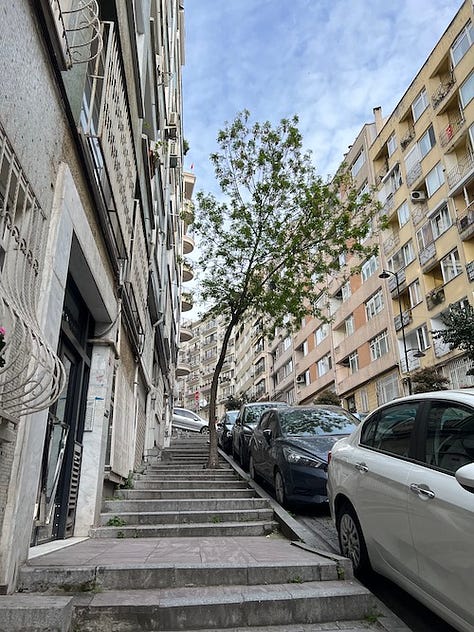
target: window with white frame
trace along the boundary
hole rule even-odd
[[[360,411],[365,412],[369,411],[369,403],[368,392],[366,388],[364,388],[359,391],[360,403]]]
[[[359,189],[357,193],[357,201],[360,202],[363,196],[369,193],[370,191],[369,185],[367,180],[365,180],[361,187]]]
[[[339,267],[343,267],[346,263],[346,254],[344,253],[342,253],[338,255],[338,261]]]
[[[350,297],[352,293],[351,290],[350,281],[347,281],[347,282],[343,284],[341,290],[342,296],[342,300],[345,301]]]
[[[384,355],[389,351],[388,333],[386,330],[374,338],[369,342],[371,359],[373,361],[378,359]]]
[[[433,237],[435,239],[439,237],[443,233],[452,225],[452,223],[447,204],[446,202],[442,207],[433,214],[431,218],[431,222]]]
[[[355,351],[348,356],[349,367],[350,369],[350,373],[353,374],[357,372],[359,368],[358,353],[359,352]]]
[[[407,243],[402,246],[401,250],[403,259],[405,266],[406,266],[410,263],[415,259],[415,255],[412,240],[410,239]]]
[[[366,160],[365,152],[363,148],[352,164],[351,169],[351,173],[352,177],[355,177],[361,169],[364,164]]]
[[[392,401],[400,396],[398,380],[396,373],[392,373],[391,375],[384,377],[376,381],[377,401],[378,405],[380,405]]]
[[[462,59],[474,42],[474,28],[470,20],[458,36],[454,42],[451,47],[451,56],[454,67]]]
[[[348,336],[353,334],[355,330],[354,319],[353,315],[350,315],[344,322],[346,335]]]
[[[430,244],[434,241],[433,237],[431,224],[429,221],[424,224],[420,230],[416,232],[419,250],[422,251]]]
[[[371,319],[383,310],[384,306],[383,291],[379,290],[371,297],[366,301],[365,306],[367,320]]]
[[[442,166],[440,162],[427,174],[425,181],[428,194],[429,197],[433,195],[433,194],[444,182],[444,175]]]
[[[417,305],[422,302],[422,295],[420,283],[418,279],[417,279],[408,286],[410,302],[410,307],[413,307]]]
[[[370,277],[375,274],[378,267],[378,261],[376,256],[372,255],[369,260],[365,262],[362,266],[361,270],[362,280],[364,283]]]
[[[308,353],[308,341],[306,340],[302,343],[301,347],[303,355],[304,356],[306,356]]]
[[[414,101],[412,105],[412,110],[413,118],[415,122],[419,119],[422,113],[424,112],[428,105],[428,98],[426,90],[427,89],[423,89]]]
[[[416,143],[411,150],[407,153],[404,159],[406,173],[408,174],[420,161],[419,149]]]
[[[329,333],[329,327],[328,323],[323,323],[316,329],[315,334],[316,344],[320,344],[328,335]]]
[[[395,151],[397,147],[397,143],[395,133],[393,133],[389,138],[387,142],[387,148],[388,156],[390,157]]]
[[[407,223],[410,217],[409,207],[407,201],[404,201],[397,210],[398,221],[399,223],[399,227],[401,227]]]
[[[285,351],[289,349],[291,346],[292,340],[291,336],[288,336],[284,339],[283,344],[283,348]]]
[[[410,240],[400,248],[393,256],[388,259],[387,264],[389,270],[396,272],[401,269],[405,267],[413,261],[415,257],[414,249],[412,240]]]
[[[462,269],[459,256],[458,250],[454,249],[447,255],[441,260],[441,267],[443,278],[444,283],[448,282],[462,272]]]
[[[417,339],[418,347],[422,352],[429,348],[430,344],[429,342],[428,329],[425,323],[424,325],[416,329],[416,335]]]
[[[436,143],[435,137],[434,130],[432,125],[430,125],[425,133],[423,134],[418,142],[419,151],[421,158],[424,158],[434,146]]]
[[[469,102],[473,99],[474,95],[474,70],[464,82],[460,87],[460,95],[462,107],[465,108]]]
[[[332,367],[332,360],[330,355],[328,354],[322,358],[317,362],[318,376],[321,377],[327,373],[329,372],[329,371]]]

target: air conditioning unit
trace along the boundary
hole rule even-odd
[[[168,138],[172,139],[176,139],[179,119],[179,116],[177,112],[170,112],[168,115],[168,124],[166,127],[166,133]]]
[[[426,194],[422,191],[416,190],[411,192],[410,197],[411,201],[415,203],[425,201],[426,197]]]
[[[169,153],[170,167],[176,167],[178,166],[179,156],[179,143],[175,141],[171,141],[169,144]]]
[[[305,380],[304,376],[300,376],[296,377],[296,384],[305,384]]]

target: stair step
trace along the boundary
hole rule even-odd
[[[193,499],[208,499],[213,498],[217,499],[225,497],[228,498],[251,498],[256,496],[255,491],[251,488],[219,488],[184,490],[180,489],[164,490],[151,490],[129,489],[120,490],[116,492],[117,498],[122,499],[182,499],[186,498]]]
[[[107,523],[115,518],[122,520],[126,526],[136,525],[188,524],[199,523],[206,523],[221,524],[225,522],[248,522],[252,520],[261,521],[265,520],[268,521],[273,519],[273,510],[269,508],[265,509],[248,509],[235,511],[231,510],[163,512],[116,512],[102,513],[100,518],[102,526],[108,526]]]
[[[299,623],[317,623],[338,620],[360,620],[369,615],[375,605],[375,599],[366,588],[353,581],[335,582],[330,581],[269,585],[247,586],[243,585],[149,590],[112,591],[95,594],[82,603],[78,601],[75,605],[74,621],[82,632],[98,632],[105,629],[118,629],[122,632],[135,632],[139,629],[144,632],[210,629],[223,630],[237,626],[288,625]]]
[[[202,537],[231,536],[237,534],[241,536],[251,536],[268,535],[278,529],[278,524],[272,520],[256,520],[245,522],[224,522],[216,523],[206,522],[202,523],[180,524],[145,525],[103,526],[90,529],[89,534],[91,538],[127,538],[170,537]]]
[[[31,595],[13,594],[15,595],[0,596],[0,611],[1,615],[0,630],[11,632],[68,632],[71,628],[73,613],[73,601],[72,597],[57,596]]]
[[[198,499],[152,500],[148,499],[138,500],[106,500],[103,504],[103,512],[141,512],[145,511],[156,512],[160,511],[167,512],[198,511],[217,511],[230,510],[239,511],[249,509],[262,509],[268,507],[268,502],[264,499],[256,497],[239,499],[238,498],[226,499],[220,498]]]
[[[186,490],[203,489],[206,483],[210,485],[216,482],[223,491],[227,487],[231,487],[235,489],[244,489],[248,488],[248,484],[246,481],[238,480],[234,477],[230,479],[220,479],[194,480],[186,479],[182,480],[168,479],[164,479],[161,481],[152,481],[142,480],[134,481],[134,485],[133,489],[142,490],[154,490],[181,489]]]

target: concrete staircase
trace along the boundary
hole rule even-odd
[[[285,539],[277,529],[270,501],[261,498],[224,460],[219,470],[210,472],[205,469],[208,447],[202,439],[181,440],[162,454],[161,461],[148,465],[145,472],[136,478],[133,489],[120,490],[114,499],[105,501],[100,527],[92,530],[92,538],[69,547],[32,559],[20,572],[20,594],[0,599],[0,630],[38,632],[119,632],[200,631],[292,632],[381,630],[377,624],[368,621],[379,608],[376,598],[355,580],[349,560]],[[61,608],[65,619],[60,624],[43,627],[44,616],[25,619],[25,606],[30,598],[31,614],[45,603],[58,620]],[[1,608],[10,614],[2,620],[17,621],[17,627],[2,628]]]

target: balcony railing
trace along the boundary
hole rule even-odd
[[[467,206],[465,210],[459,218],[458,216],[457,222],[458,230],[462,240],[466,240],[470,238],[474,233],[474,202]]]
[[[460,129],[464,126],[465,120],[461,115],[454,122],[450,122],[446,127],[440,134],[440,143],[442,147],[447,146],[455,137]]]
[[[383,249],[385,254],[389,253],[400,243],[400,239],[398,234],[393,233],[383,240]]]
[[[405,327],[412,321],[412,314],[411,310],[406,310],[402,312],[402,318],[399,314],[394,318],[394,322],[395,330],[398,331],[402,329],[402,326]]]
[[[419,256],[419,260],[422,267],[428,267],[433,263],[436,258],[437,253],[436,250],[436,246],[434,242],[430,242],[420,253]]]
[[[417,181],[422,174],[422,170],[421,163],[417,162],[409,171],[406,176],[407,186],[411,186],[413,183]]]
[[[466,271],[468,278],[468,279],[470,282],[474,281],[474,261],[472,261],[466,264]]]
[[[430,311],[445,301],[445,292],[443,286],[438,286],[432,290],[426,295],[426,299],[427,307]]]
[[[437,109],[444,100],[451,92],[455,83],[454,75],[449,77],[446,81],[441,82],[436,90],[431,97],[433,109]]]
[[[447,178],[448,186],[452,189],[467,175],[474,169],[474,156],[467,155],[463,160],[458,163],[458,165],[451,169],[447,174]]]
[[[392,294],[397,292],[397,278],[398,280],[398,286],[400,290],[404,289],[406,285],[406,273],[405,268],[400,268],[394,275],[390,275],[388,282],[388,288]]]

